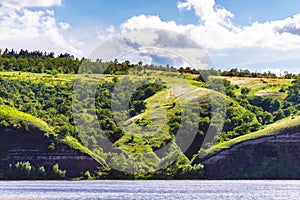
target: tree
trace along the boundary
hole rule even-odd
[[[117,58],[116,60],[115,58],[114,63],[115,68],[117,68],[118,62]]]
[[[250,91],[250,88],[245,87],[241,89],[241,94],[246,95],[248,95]]]
[[[285,117],[284,113],[282,109],[281,109],[277,111],[276,110],[274,120],[277,121],[281,119],[285,118]]]
[[[272,114],[271,114],[268,112],[264,112],[262,116],[262,124],[269,124],[273,122],[273,118]]]
[[[138,67],[139,65],[141,67],[143,64],[142,60],[141,62],[140,60],[138,63]]]
[[[146,103],[142,100],[137,100],[133,102],[131,106],[130,114],[132,117],[137,115],[138,114],[142,113],[146,108]]]
[[[204,172],[204,166],[200,164],[196,164],[198,165],[181,165],[178,170],[175,176],[175,178],[182,179],[199,179],[203,178]]]
[[[144,62],[140,61],[138,63],[138,69],[137,67],[138,72],[142,72],[143,68],[143,63]]]

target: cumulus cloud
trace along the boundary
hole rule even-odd
[[[129,60],[133,63],[137,63],[141,61],[145,64],[150,64],[163,65],[163,66],[167,65],[179,68],[180,67],[184,67],[191,66],[191,64],[184,60],[182,57],[178,56],[166,51],[151,49],[140,49],[142,50],[131,52],[130,53],[130,54],[123,55],[117,59],[121,62],[128,60]]]
[[[138,15],[140,16],[135,16],[131,18],[125,22],[121,25],[121,31],[126,31],[149,28],[155,28],[169,30],[174,31],[183,32],[190,28],[191,29],[192,29],[196,26],[194,25],[179,25],[175,23],[177,22],[172,21],[168,21],[166,22],[161,20],[159,16],[155,16],[151,15],[150,16],[142,15]]]
[[[20,8],[25,8],[42,7],[49,7],[58,6],[62,5],[62,0],[0,0],[0,5],[7,7]]]
[[[185,2],[179,2],[177,7],[181,10],[185,9],[189,10],[194,9],[196,14],[204,24],[219,24],[226,27],[230,28],[234,28],[233,27],[231,20],[234,16],[234,14],[224,8],[223,8],[219,6],[215,6],[215,0],[188,0]]]
[[[67,23],[63,22],[60,22],[59,25],[62,30],[67,30],[71,29],[71,25]]]
[[[194,10],[195,14],[199,17],[199,24],[180,25],[173,21],[163,21],[157,16],[145,16],[147,15],[134,16],[121,25],[121,30],[123,31],[134,30],[146,28],[162,28],[179,32],[188,36],[194,40],[200,45],[210,50],[220,49],[243,48],[265,48],[284,51],[294,49],[300,49],[300,14],[294,16],[286,19],[261,23],[255,22],[248,26],[243,26],[235,25],[232,21],[234,14],[219,5],[216,5],[215,0],[186,0],[186,1],[178,3],[178,9],[183,10]]]
[[[0,38],[1,48],[14,48],[15,50],[24,49],[35,50],[37,49],[46,51],[69,52],[76,55],[80,55],[81,52],[76,49],[72,43],[63,37],[63,32],[71,28],[71,26],[67,23],[61,22],[57,22],[55,18],[55,12],[49,8],[45,9],[45,7],[52,7],[52,6],[61,5],[61,0],[42,0],[38,1],[20,0],[0,0],[1,7],[0,8]],[[44,7],[43,9],[36,8],[38,7]],[[30,9],[34,7],[37,9]]]
[[[296,23],[292,23],[288,24],[284,25],[285,26],[281,28],[277,27],[279,28],[275,28],[275,32],[276,31],[281,34],[286,33],[294,34],[295,35],[299,35],[300,37],[300,26],[298,22],[298,24]]]
[[[115,29],[113,25],[110,26],[106,28],[106,32],[111,33],[115,33]]]
[[[151,29],[147,28],[141,30],[126,32],[111,38],[100,45],[90,56],[93,61],[100,57],[104,61],[114,60],[116,58],[120,61],[129,60],[132,62],[137,62],[141,59],[144,63],[151,64],[166,65],[168,64],[175,67],[192,66],[198,69],[202,69],[209,66],[213,66],[213,64],[209,58],[207,52],[191,39],[183,35],[176,32],[162,29]]]

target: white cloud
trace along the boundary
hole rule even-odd
[[[153,28],[164,29],[173,31],[182,32],[186,31],[186,30],[195,28],[195,25],[179,25],[175,23],[177,22],[171,21],[165,22],[161,20],[159,16],[151,16],[141,15],[139,16],[135,16],[131,18],[121,25],[121,31],[133,30],[149,28]]]
[[[185,9],[189,10],[194,9],[197,16],[201,19],[204,24],[219,24],[229,28],[232,27],[231,18],[233,18],[234,14],[224,8],[223,8],[219,6],[215,6],[215,0],[199,0],[188,0],[185,2],[179,2],[177,7],[181,10]]]
[[[115,29],[113,25],[109,26],[107,29],[106,27],[106,32],[111,33],[115,33]]]
[[[25,9],[23,9],[21,13],[14,10],[15,9],[0,8],[0,30],[1,28],[0,36],[0,40],[11,40],[21,38],[27,38],[34,37],[38,36],[40,31],[42,27],[41,22],[47,19],[44,18],[48,15],[45,12],[41,11],[32,11]]]
[[[61,22],[60,21],[59,25],[62,30],[67,30],[71,29],[71,25],[67,23]]]
[[[134,30],[146,28],[162,28],[179,32],[188,36],[194,40],[200,45],[210,50],[219,49],[248,48],[265,48],[283,51],[294,49],[300,49],[300,14],[294,16],[286,19],[261,23],[255,22],[251,25],[242,27],[234,24],[232,21],[234,14],[224,8],[216,5],[215,0],[187,0],[184,2],[179,2],[177,7],[181,10],[194,10],[196,15],[199,17],[199,24],[195,24],[183,25],[177,24],[173,21],[163,21],[157,16],[144,16],[146,15],[134,16],[121,25],[121,31]]]
[[[204,68],[209,66],[213,66],[211,61],[208,56],[207,52],[202,49],[202,48],[189,38],[177,33],[176,32],[162,29],[144,29],[142,30],[125,32],[104,42],[94,51],[90,57],[93,60],[101,57],[103,61],[109,61],[117,58],[120,60],[130,60],[132,63],[141,60],[145,63],[152,64],[160,64],[164,65],[168,64],[175,67],[188,66],[192,66],[198,69]]]
[[[17,0],[10,1],[6,0],[0,0],[2,7],[0,7],[0,38],[1,48],[12,48],[16,50],[25,49],[33,50],[54,51],[58,53],[63,52],[68,52],[77,55],[82,54],[74,46],[74,45],[63,36],[63,31],[70,29],[72,27],[67,23],[57,22],[55,18],[55,13],[53,10],[37,9],[32,10],[26,7],[50,7],[56,5],[62,5],[60,0],[25,1]],[[14,4],[17,6],[10,6],[10,4]]]
[[[49,7],[58,6],[62,5],[62,0],[0,0],[0,4],[5,7],[20,8],[25,8],[42,7]]]

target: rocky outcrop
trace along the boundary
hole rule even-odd
[[[32,130],[27,133],[21,133],[16,130],[12,129],[7,129],[3,130],[0,130],[0,169],[4,170],[8,169],[10,165],[14,166],[18,162],[25,162],[29,161],[32,166],[37,167],[44,166],[48,174],[52,174],[52,166],[59,163],[60,169],[67,171],[66,176],[70,178],[75,177],[79,177],[83,175],[87,171],[93,172],[97,170],[102,170],[103,166],[100,164],[89,155],[78,150],[73,149],[66,144],[60,143],[53,139],[45,137],[40,131],[36,130]]]
[[[284,134],[260,138],[242,142],[228,149],[222,151],[200,162],[204,165],[205,177],[209,179],[300,179],[300,133],[294,134]]]

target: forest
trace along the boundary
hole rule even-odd
[[[52,53],[22,51],[18,52],[6,49],[0,54],[0,133],[10,128],[24,134],[37,129],[54,138],[46,149],[54,151],[57,143],[68,140],[67,145],[74,144],[100,162],[105,164],[105,169],[84,172],[81,177],[72,177],[68,175],[69,169],[63,169],[56,163],[49,172],[41,165],[36,165],[28,160],[20,160],[7,166],[0,165],[0,179],[68,179],[72,178],[85,179],[202,179],[205,166],[194,162],[199,156],[203,158],[210,149],[239,137],[257,132],[276,125],[284,120],[288,121],[300,115],[300,76],[287,72],[279,77],[272,73],[260,73],[234,68],[229,71],[211,69],[203,70],[150,65],[140,62],[135,64],[128,61],[120,63],[116,60],[108,62],[102,62],[101,58],[94,62],[85,58],[79,59],[67,53],[56,56]],[[184,79],[192,90],[192,94],[183,94],[181,104],[179,95],[173,94],[170,87],[184,88]],[[5,155],[10,147],[2,141],[0,148],[0,157]],[[157,112],[164,108],[166,117],[162,119],[157,115],[151,116],[151,112]],[[187,100],[191,96],[201,102],[195,105]],[[186,149],[182,141],[191,137],[191,143]],[[17,137],[8,139],[12,143],[21,139]],[[96,85],[96,91],[87,91],[87,89]],[[112,145],[103,142],[106,137]],[[126,122],[120,126],[120,120]],[[89,107],[90,101],[94,104]],[[100,78],[94,78],[98,74]],[[74,93],[74,87],[78,92]],[[145,130],[145,134],[139,134]],[[158,150],[168,149],[162,152]]]

